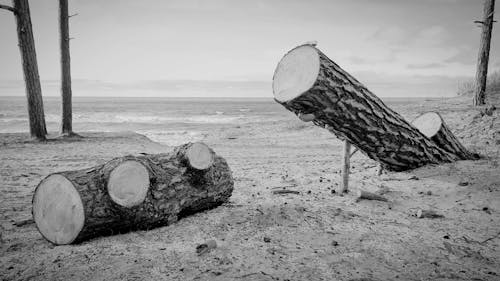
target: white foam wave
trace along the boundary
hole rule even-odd
[[[105,114],[94,114],[91,116],[76,115],[74,118],[74,122],[91,123],[147,123],[152,124],[175,123],[190,123],[197,124],[195,123],[208,124],[220,124],[233,123],[245,117],[241,115],[237,116],[226,116],[221,114],[213,115],[177,116],[158,116],[143,114],[117,114],[119,115]]]
[[[146,136],[152,140],[157,142],[171,146],[177,146],[185,143],[190,142],[202,141],[207,135],[197,131],[185,131],[181,130],[173,131],[146,130],[139,130],[136,132]]]

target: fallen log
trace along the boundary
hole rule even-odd
[[[470,152],[466,149],[452,133],[448,127],[439,113],[435,112],[428,112],[419,116],[412,121],[412,125],[416,127],[420,132],[430,139],[441,148],[452,154],[456,155],[459,159],[463,160],[478,159],[477,155]]]
[[[170,153],[120,157],[93,168],[75,171],[68,171],[51,174],[40,182],[35,191],[33,198],[33,218],[42,236],[54,244],[67,244],[79,242],[93,237],[137,229],[146,229],[169,224],[184,216],[220,205],[228,200],[232,193],[234,183],[230,170],[225,160],[215,154],[207,145],[200,143],[190,143],[179,147]]]
[[[313,119],[314,124],[328,129],[341,139],[346,140],[372,159],[381,163],[386,170],[401,171],[416,168],[430,163],[451,162],[459,159],[457,156],[439,147],[395,112],[389,108],[376,96],[353,77],[342,69],[319,50],[312,45],[303,45],[295,48],[286,54],[279,63],[275,71],[273,79],[273,92],[276,101],[297,115],[310,116],[306,120]],[[315,118],[310,118],[311,113]]]

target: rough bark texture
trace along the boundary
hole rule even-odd
[[[72,124],[72,96],[71,81],[70,58],[69,41],[70,43],[69,34],[69,25],[68,4],[68,0],[59,0],[59,16],[60,38],[61,66],[61,85],[62,107],[62,115],[61,134],[73,135]]]
[[[315,114],[314,124],[322,127],[326,127],[341,139],[346,140],[359,149],[369,157],[381,163],[386,170],[401,171],[416,168],[430,163],[451,162],[459,158],[440,148],[395,112],[389,108],[363,85],[342,69],[319,50],[315,48],[320,58],[320,69],[317,79],[311,88],[294,99],[282,102],[275,100],[296,114]]]
[[[30,131],[31,136],[44,141],[47,133],[44,114],[43,104],[40,81],[38,70],[36,54],[29,8],[28,0],[14,0],[13,2],[16,13],[17,32],[23,67],[24,78],[26,87],[26,92],[28,104],[28,108]]]
[[[473,101],[473,105],[485,105],[485,95],[487,79],[489,56],[492,30],[494,18],[494,10],[495,0],[485,0],[484,5],[484,17],[481,22],[482,26],[481,38],[478,57],[476,77],[475,90]]]
[[[214,155],[214,163],[209,169],[202,171],[190,169],[183,160],[181,151],[185,145],[171,153],[137,156],[129,156],[117,158],[97,167],[83,170],[61,172],[57,173],[71,181],[78,192],[84,205],[85,219],[84,227],[73,242],[79,242],[93,237],[138,229],[148,229],[159,226],[170,224],[185,216],[196,212],[215,207],[227,201],[232,193],[234,184],[231,172],[226,162],[222,157]],[[113,169],[123,162],[132,160],[138,162],[145,166],[149,173],[150,179],[150,185],[148,193],[143,203],[130,208],[120,206],[112,201],[107,191],[107,182]]]
[[[477,155],[470,152],[465,148],[453,134],[444,121],[441,115],[436,112],[432,112],[438,115],[441,121],[441,125],[439,130],[432,136],[427,136],[437,145],[441,148],[454,155],[459,159],[464,160],[478,159],[479,157]]]

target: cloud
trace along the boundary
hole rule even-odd
[[[413,41],[413,44],[420,47],[433,47],[443,45],[449,38],[449,34],[447,30],[443,26],[439,26],[435,25],[421,30],[418,32]]]
[[[362,65],[374,64],[387,63],[394,62],[395,60],[395,51],[393,51],[388,53],[384,56],[370,57],[367,56],[363,57],[354,55],[347,58],[347,60],[353,64]]]
[[[395,44],[401,44],[405,42],[406,39],[407,41],[408,36],[408,32],[402,28],[398,26],[387,26],[380,28],[374,32],[370,39],[374,39],[380,41],[384,43]]]
[[[423,69],[436,68],[440,68],[445,66],[444,64],[440,63],[425,63],[421,64],[409,64],[406,66],[410,69]]]
[[[469,65],[475,64],[476,63],[477,55],[477,50],[474,49],[470,46],[462,46],[464,47],[459,47],[458,51],[459,52],[454,55],[444,60],[444,62],[449,63],[459,63]]]

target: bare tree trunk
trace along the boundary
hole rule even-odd
[[[484,7],[484,19],[478,23],[482,23],[482,31],[479,51],[478,58],[476,78],[474,98],[473,99],[473,105],[477,106],[485,104],[485,95],[488,69],[489,55],[490,49],[492,28],[493,24],[494,10],[495,0],[485,0]]]
[[[59,0],[59,14],[60,36],[61,65],[61,79],[62,83],[61,85],[62,107],[62,115],[61,134],[70,136],[73,134],[72,125],[72,101],[71,78],[70,62],[69,37],[69,25],[68,4],[68,0]]]
[[[30,133],[32,137],[41,140],[45,140],[47,132],[46,128],[43,105],[40,81],[38,70],[36,54],[29,8],[28,0],[13,0],[17,25],[17,30],[20,52],[21,53],[28,105],[29,122],[30,128]]]

